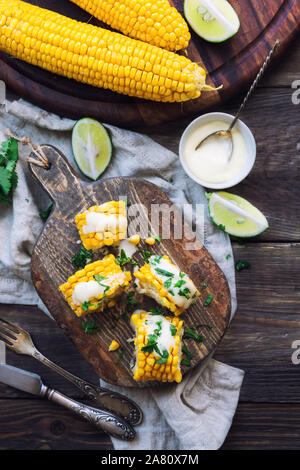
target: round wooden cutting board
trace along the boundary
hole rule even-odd
[[[143,211],[151,214],[151,204],[172,205],[167,197],[157,186],[140,178],[126,178],[118,177],[90,183],[78,178],[63,155],[51,146],[42,146],[51,166],[49,170],[30,164],[31,171],[54,202],[54,208],[34,249],[31,267],[33,281],[39,295],[56,321],[64,330],[98,375],[108,382],[129,387],[150,385],[146,383],[136,383],[132,378],[131,363],[134,356],[134,344],[126,341],[135,334],[130,326],[130,316],[132,312],[125,312],[126,302],[126,295],[122,296],[117,306],[100,313],[88,315],[84,321],[93,321],[101,329],[95,334],[86,334],[82,327],[82,320],[75,315],[58,289],[75,271],[71,262],[72,256],[80,250],[78,243],[79,236],[75,223],[75,215],[93,205],[103,203],[110,200],[118,200],[120,196],[126,197],[133,209],[135,204],[143,204]],[[182,240],[174,235],[174,225],[178,219],[170,216],[170,237],[150,247],[143,242],[138,246],[143,250],[149,250],[154,254],[162,255],[166,254],[185,272],[192,278],[200,292],[200,296],[184,315],[184,328],[195,327],[195,331],[203,337],[203,343],[190,339],[184,341],[189,351],[193,354],[192,367],[196,366],[214,350],[224,334],[229,321],[231,306],[230,293],[224,274],[203,246],[196,250],[188,250],[186,246],[187,238],[191,241],[185,225]],[[138,302],[137,308],[147,309],[156,305],[154,301],[145,297],[141,298],[135,293],[135,297]],[[120,343],[121,349],[114,352],[108,352],[109,345],[114,338]],[[141,253],[135,253],[134,259],[140,267],[144,261]],[[211,293],[213,298],[210,304],[205,307],[204,302]],[[190,371],[189,367],[183,366],[183,373]],[[122,359],[118,361],[120,351],[124,352]],[[149,233],[153,233],[153,229],[149,221]],[[129,223],[133,220],[128,213]],[[165,225],[161,219],[161,225]],[[127,264],[126,269],[131,265]]]
[[[208,72],[208,83],[215,86],[223,85],[223,89],[217,92],[206,92],[198,99],[183,103],[156,103],[138,99],[134,99],[108,91],[81,84],[52,74],[13,58],[0,53],[0,79],[5,81],[8,87],[21,96],[43,108],[63,116],[78,119],[87,115],[105,122],[126,127],[144,125],[153,125],[202,112],[227,100],[251,82],[277,38],[281,41],[277,54],[283,51],[294,38],[299,30],[300,18],[300,0],[229,0],[239,15],[241,26],[237,35],[222,44],[209,44],[192,32],[192,39],[186,52],[190,59],[201,64]],[[70,17],[84,22],[88,22],[106,27],[68,0],[32,0],[28,2],[53,10]],[[171,1],[182,14],[183,0]]]

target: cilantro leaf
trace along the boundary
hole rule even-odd
[[[252,266],[251,265],[249,262],[245,261],[238,260],[236,264],[236,270],[239,271],[244,269],[248,269]]]
[[[210,305],[210,304],[213,299],[213,295],[211,294],[209,294],[205,301],[203,305],[206,306]]]
[[[203,337],[197,334],[195,330],[195,328],[189,328],[184,330],[183,339],[193,339],[199,342],[203,342]]]
[[[88,322],[82,321],[81,325],[85,333],[89,334],[93,334],[97,333],[100,329],[100,328],[96,326],[94,322]]]
[[[85,249],[82,245],[79,253],[74,255],[71,260],[74,267],[78,269],[80,268],[84,268],[86,264],[92,260],[92,256],[91,252]]]
[[[172,324],[170,324],[170,329],[172,337],[173,336],[175,336],[177,332],[177,328]]]
[[[169,355],[168,351],[166,350],[164,350],[162,355],[161,359],[156,361],[155,363],[158,364],[163,364],[167,362]]]

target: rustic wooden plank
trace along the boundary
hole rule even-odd
[[[269,229],[254,240],[277,241],[300,241],[300,225],[297,218],[300,208],[300,188],[298,183],[300,174],[300,150],[296,148],[300,141],[299,136],[300,119],[299,106],[293,105],[291,100],[292,90],[284,88],[269,88],[267,89],[258,89],[251,98],[241,117],[254,133],[257,145],[257,156],[255,165],[249,176],[238,185],[227,190],[246,198],[259,208],[268,218],[270,225]],[[155,140],[178,154],[179,138],[191,119],[149,129],[146,133]],[[233,114],[237,111],[242,96],[236,98],[227,105],[223,107],[222,111]]]
[[[290,88],[293,81],[299,80],[300,68],[300,42],[297,38],[291,42],[284,55],[281,56],[280,62],[280,66],[275,67],[271,70],[266,72],[265,76],[262,80],[259,86],[262,87],[286,87]]]
[[[109,437],[94,430],[90,424],[74,416],[69,412],[52,403],[37,399],[20,399],[16,400],[0,399],[0,450],[95,450],[99,451],[113,448]],[[222,448],[228,450],[266,449],[271,450],[299,449],[300,443],[299,431],[300,411],[300,404],[274,404],[264,403],[258,404],[240,403],[227,438]]]
[[[107,435],[95,430],[91,424],[74,415],[70,412],[59,406],[46,400],[36,399],[17,399],[19,400],[0,399],[0,450],[94,450],[111,449],[112,445]]]
[[[235,416],[233,420],[233,424],[222,448],[227,450],[231,449],[238,450],[299,450],[300,444],[299,428],[300,416],[300,404],[272,404],[264,403],[258,404],[240,403]]]
[[[249,244],[242,246],[235,244],[234,251],[236,259],[246,260],[251,263],[251,269],[242,271],[236,273],[238,300],[238,312],[215,354],[215,358],[221,361],[243,369],[246,373],[241,394],[241,400],[246,401],[291,402],[300,402],[300,381],[299,366],[292,364],[292,355],[294,351],[292,343],[300,339],[299,329],[300,323],[300,301],[299,278],[300,244]]]

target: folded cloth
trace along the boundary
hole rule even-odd
[[[137,428],[138,436],[131,444],[113,439],[115,449],[173,450],[216,449],[221,446],[231,425],[238,401],[240,389],[244,375],[242,371],[209,358],[199,367],[187,374],[180,384],[144,389],[123,389],[110,385],[106,385],[128,395],[139,403],[146,415],[143,424]],[[49,313],[39,298],[32,284],[30,274],[30,260],[34,245],[43,227],[43,223],[39,216],[39,210],[44,209],[49,205],[49,199],[29,173],[25,159],[30,150],[19,145],[19,161],[17,169],[19,182],[14,192],[12,207],[1,206],[0,225],[0,302],[7,303],[37,304],[44,312]],[[206,207],[204,189],[189,179],[182,170],[177,155],[163,147],[145,135],[107,125],[112,138],[114,155],[104,177],[121,176],[143,177],[159,186],[169,197],[171,201],[179,206],[186,204],[202,204]],[[49,143],[60,149],[73,165],[74,163],[71,151],[70,132],[74,124],[72,120],[58,117],[20,100],[8,103],[7,110],[0,115],[0,141],[6,140],[5,131],[7,127],[19,137],[27,136],[36,144]],[[204,221],[205,246],[226,275],[230,288],[232,304],[232,317],[236,309],[235,277],[232,251],[229,237],[212,224],[205,208]],[[172,176],[172,183],[168,182]]]

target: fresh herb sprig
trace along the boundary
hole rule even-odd
[[[18,180],[18,176],[16,172],[16,166],[18,159],[18,142],[13,138],[11,138],[6,141],[2,142],[0,149],[0,201],[1,201],[7,204],[10,204],[12,200],[12,193],[13,189],[17,186]]]

